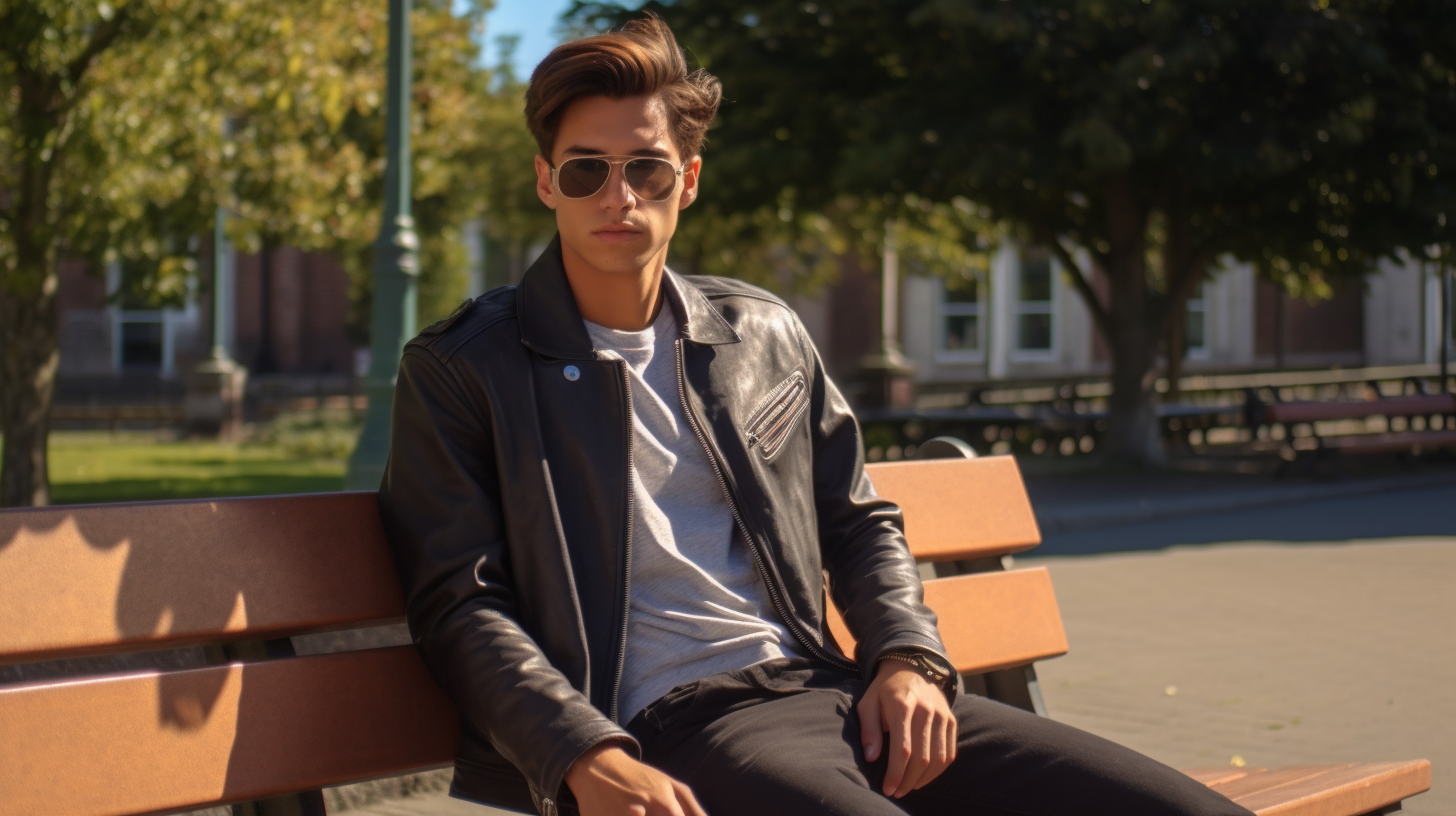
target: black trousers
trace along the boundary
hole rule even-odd
[[[887,761],[865,762],[854,705],[865,688],[859,678],[803,660],[785,659],[711,676],[676,688],[641,712],[627,727],[642,743],[646,761],[688,784],[710,816],[809,816],[813,814],[880,816],[951,814],[958,816],[1253,816],[1249,811],[1177,771],[1133,751],[1078,729],[981,697],[961,694],[953,708],[959,724],[958,759],[934,781],[896,801],[880,793]]]

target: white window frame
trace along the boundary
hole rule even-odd
[[[1208,278],[1200,283],[1193,296],[1186,301],[1185,308],[1184,339],[1184,357],[1188,360],[1206,360],[1210,358],[1209,332],[1211,324],[1209,318],[1209,303],[1208,290],[1212,282]],[[1195,347],[1188,342],[1187,329],[1187,315],[1196,311],[1202,315],[1203,321],[1202,344]]]
[[[973,303],[947,301],[945,281],[939,277],[935,278],[936,296],[935,358],[937,362],[952,364],[963,363],[982,363],[986,360],[987,328],[987,283],[985,274],[975,273],[977,281],[977,300]],[[960,316],[976,316],[976,347],[972,349],[949,349],[946,345],[946,318]]]
[[[1038,249],[1032,247],[1023,249],[1016,254],[1017,266],[1012,280],[1010,358],[1014,362],[1056,362],[1059,334],[1058,305],[1062,269],[1056,258],[1051,257],[1048,250],[1049,286],[1049,299],[1044,301],[1027,301],[1021,299],[1021,277],[1027,253]],[[1020,320],[1022,316],[1044,314],[1049,317],[1049,342],[1047,348],[1026,348],[1021,346]]]

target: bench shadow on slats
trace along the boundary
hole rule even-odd
[[[254,813],[322,814],[321,786],[448,766],[458,736],[455,713],[409,645],[296,657],[290,637],[400,621],[402,603],[371,492],[0,511],[0,666],[38,679],[0,686],[0,812],[74,814],[172,812],[230,802],[268,800]],[[967,678],[967,690],[1044,713],[1031,663],[1067,652],[1067,643],[1046,569],[1007,569],[1007,555],[1033,548],[1041,540],[1019,473],[1011,457],[870,465],[878,492],[902,505],[913,551],[941,577],[926,581],[927,602],[936,610],[952,659]],[[1260,773],[1214,773],[1203,781],[1255,803],[1264,816],[1348,816],[1373,812],[1429,786],[1429,763],[1389,763]],[[125,654],[125,659],[164,666],[179,649],[191,656],[189,666],[95,674],[97,656]],[[89,675],[60,680],[45,673],[57,665],[83,668]],[[836,613],[830,628],[842,646],[854,647]]]
[[[455,713],[410,646],[296,657],[290,637],[402,621],[403,605],[371,492],[53,508],[0,511],[0,659],[16,682],[0,689],[0,813],[86,814],[167,812],[233,802],[275,799],[257,811],[322,814],[320,786],[449,766],[458,737]],[[121,664],[166,667],[93,676],[101,656],[123,654]],[[91,670],[92,676],[57,680],[57,668]]]

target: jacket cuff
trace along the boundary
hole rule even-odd
[[[590,749],[606,741],[615,741],[636,758],[641,760],[641,747],[637,740],[627,731],[609,720],[604,719],[584,725],[559,740],[558,747],[543,770],[541,777],[531,782],[531,795],[541,816],[559,816],[559,800],[565,785],[564,777],[572,765]]]
[[[892,638],[871,648],[861,648],[857,650],[857,656],[861,671],[866,683],[873,681],[878,665],[886,654],[899,651],[922,651],[940,658],[950,668],[952,681],[957,689],[960,684],[960,675],[939,642],[928,642],[924,637],[918,637],[911,633],[907,633]]]

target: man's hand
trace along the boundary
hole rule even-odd
[[[573,763],[564,778],[577,800],[582,816],[707,816],[687,786],[655,768],[637,760],[615,743],[605,742],[590,749]]]
[[[885,795],[898,798],[929,783],[947,768],[955,759],[958,727],[944,693],[920,674],[913,666],[899,660],[884,660],[879,663],[876,675],[857,706],[864,755],[869,762],[877,761],[883,749],[888,751],[888,765],[883,787]]]

